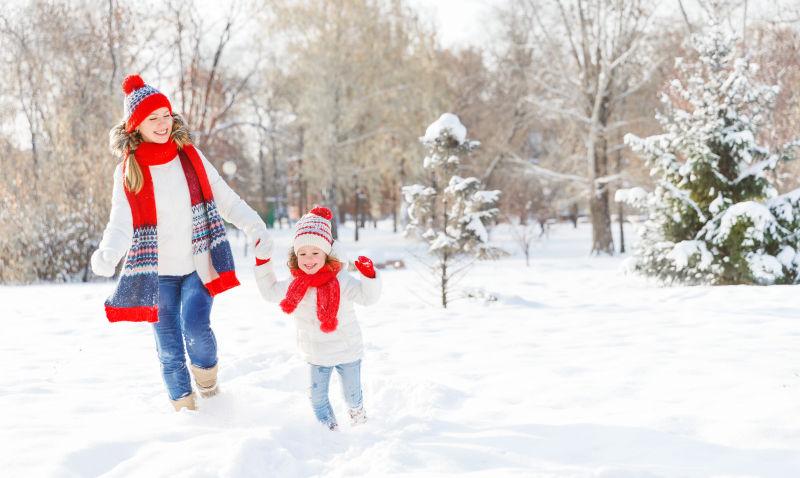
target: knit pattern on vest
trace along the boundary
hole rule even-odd
[[[212,297],[239,284],[235,271],[233,258],[223,222],[217,209],[202,160],[193,145],[186,145],[179,151],[173,141],[164,144],[142,143],[135,153],[143,175],[143,186],[139,193],[134,193],[125,186],[125,193],[131,208],[133,223],[132,245],[126,257],[117,287],[104,304],[108,321],[135,321],[158,322],[158,252],[156,204],[150,167],[166,163],[179,156],[190,194],[193,230],[192,235],[192,252],[196,271]]]

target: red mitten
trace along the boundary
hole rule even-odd
[[[269,259],[271,258],[261,259],[257,257],[255,259],[256,266],[259,266],[267,263],[271,260]],[[256,245],[257,247],[260,242],[260,239],[256,241]]]
[[[357,260],[354,262],[355,266],[365,277],[370,278],[375,278],[376,274],[373,263],[370,259],[365,256],[359,256]]]

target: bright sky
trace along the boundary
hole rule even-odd
[[[493,8],[503,5],[506,0],[408,0],[409,4],[420,12],[424,16],[433,20],[443,46],[457,49],[466,46],[477,46],[489,40],[490,29],[487,21],[491,15]]]

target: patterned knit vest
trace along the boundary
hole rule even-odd
[[[104,304],[108,321],[135,321],[158,322],[158,253],[156,205],[150,166],[165,164],[179,156],[190,194],[192,222],[192,252],[196,271],[211,296],[240,285],[235,273],[233,258],[223,222],[218,212],[202,160],[193,145],[185,145],[180,152],[171,140],[165,144],[143,143],[135,154],[143,175],[143,186],[139,193],[134,193],[125,186],[125,193],[131,208],[133,223],[133,235],[131,247],[126,257],[117,287]]]

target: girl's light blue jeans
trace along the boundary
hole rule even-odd
[[[360,372],[361,360],[329,367],[310,364],[310,399],[316,418],[325,425],[336,424],[336,419],[328,398],[328,391],[330,379],[334,367],[339,374],[341,379],[344,398],[349,408],[354,409],[361,407],[362,403],[362,394]]]

